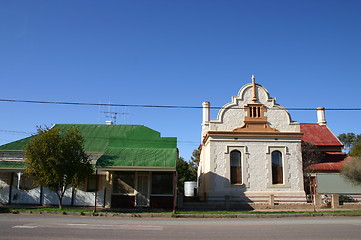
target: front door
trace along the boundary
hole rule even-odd
[[[138,173],[137,176],[137,186],[136,191],[137,189],[136,198],[136,206],[149,206],[149,174],[147,173]]]

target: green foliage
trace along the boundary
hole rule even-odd
[[[184,182],[187,181],[195,181],[197,176],[197,173],[194,167],[194,166],[193,162],[187,162],[181,157],[180,156],[177,160],[177,167],[176,167],[178,179],[177,180],[178,192],[183,193],[184,189]]]
[[[200,157],[200,151],[197,149],[195,149],[192,154],[191,159],[197,166],[199,165]]]
[[[59,129],[55,128],[38,128],[38,134],[33,137],[25,149],[25,158],[26,168],[24,173],[30,176],[34,179],[34,184],[44,186],[56,192],[59,199],[59,208],[61,208],[61,202],[66,189],[71,186],[76,186],[83,182],[94,171],[87,155],[83,149],[83,138],[78,129],[68,129],[65,133],[61,133]]]
[[[342,169],[340,173],[344,178],[355,185],[361,185],[361,158],[357,157],[355,157],[346,161],[346,163],[344,164]]]
[[[356,135],[355,133],[343,133],[338,136],[339,140],[343,143],[348,153],[350,150],[353,146],[361,143],[361,134]]]
[[[350,151],[349,155],[353,157],[361,157],[361,142],[358,142],[352,146]]]
[[[345,163],[340,173],[344,178],[355,185],[361,185],[361,134],[355,135],[357,134],[351,133],[343,133],[338,136],[338,137],[343,144],[345,145],[346,149],[348,149],[349,155],[353,157]]]

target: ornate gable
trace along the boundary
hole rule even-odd
[[[268,91],[262,86],[255,83],[255,77],[252,75],[252,83],[246,85],[241,88],[237,96],[232,97],[232,101],[221,108],[216,119],[212,120],[204,120],[203,137],[209,131],[213,132],[217,131],[244,132],[295,132],[300,132],[300,127],[298,122],[292,121],[288,111],[282,106],[277,104],[274,98],[270,97]]]

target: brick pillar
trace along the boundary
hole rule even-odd
[[[269,201],[268,202],[271,207],[274,207],[275,203],[274,199],[274,195],[272,194],[273,195],[269,195]]]
[[[314,197],[314,203],[316,207],[321,207],[322,203],[322,196],[319,194],[315,194]]]
[[[106,176],[106,184],[105,193],[105,197],[104,201],[106,203],[104,204],[106,208],[110,208],[111,206],[112,187],[112,173],[110,172],[108,172]]]

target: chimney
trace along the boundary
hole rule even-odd
[[[209,130],[210,112],[210,102],[206,101],[202,103],[203,114],[202,127],[202,131],[201,142],[202,142],[204,137],[208,131]]]
[[[318,124],[321,125],[326,125],[327,123],[325,116],[325,108],[323,107],[318,107],[317,110]]]
[[[208,124],[210,120],[210,102],[206,101],[205,102],[204,101],[202,105],[203,107],[203,120],[202,125],[208,125]]]

